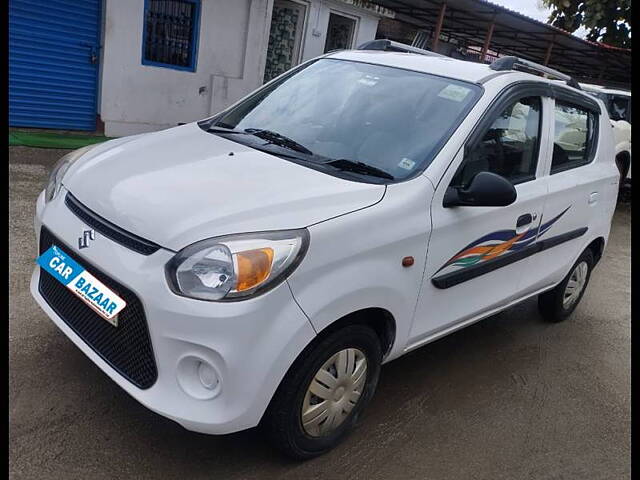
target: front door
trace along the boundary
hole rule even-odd
[[[35,3],[27,0],[9,0],[9,125],[12,126],[94,131],[96,126],[97,88],[102,0],[86,0],[79,2],[56,0]]]
[[[423,284],[412,329],[410,346],[416,346],[429,338],[456,328],[465,322],[483,316],[519,297],[519,284],[524,272],[522,267],[526,248],[535,241],[547,188],[546,178],[540,178],[539,158],[541,133],[543,129],[542,97],[516,91],[504,96],[494,106],[472,135],[467,145],[458,154],[436,188],[431,207],[432,229]],[[497,207],[443,206],[443,198],[448,187],[466,187],[477,172],[488,171],[504,176],[514,184],[517,192],[517,200],[509,206]]]

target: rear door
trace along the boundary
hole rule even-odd
[[[530,293],[557,284],[563,279],[578,256],[590,241],[608,233],[611,215],[614,208],[618,174],[613,158],[611,145],[602,136],[612,136],[610,124],[606,116],[601,117],[599,105],[595,102],[581,100],[580,96],[570,96],[556,91],[556,98],[551,102],[553,118],[550,136],[553,140],[553,146],[545,162],[544,179],[548,186],[548,193],[544,206],[544,212],[537,240],[541,250],[528,260],[521,287],[524,293]]]
[[[493,104],[456,157],[436,187],[431,207],[432,229],[423,284],[412,329],[410,347],[419,345],[422,341],[502,306],[520,296],[519,285],[524,272],[526,248],[534,242],[547,190],[546,180],[540,176],[542,166],[538,161],[541,152],[548,148],[541,141],[542,133],[549,127],[543,123],[543,98],[551,90],[535,81],[509,87]],[[443,198],[449,186],[466,186],[476,174],[485,170],[498,174],[514,183],[517,193],[517,202],[505,207],[443,207]]]

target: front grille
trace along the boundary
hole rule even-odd
[[[67,193],[65,197],[65,203],[71,211],[88,225],[106,237],[132,250],[144,255],[149,255],[156,252],[160,246],[150,241],[129,232],[123,229],[103,218],[85,206],[70,193]]]
[[[55,237],[44,225],[40,234],[40,255],[55,244],[61,248],[90,273],[125,300],[128,305],[118,314],[118,326],[114,327],[100,316],[70,290],[42,268],[40,272],[39,292],[58,316],[98,354],[126,379],[142,389],[150,388],[157,380],[157,370],[143,306],[135,294],[91,265],[80,256],[70,254],[72,249]]]

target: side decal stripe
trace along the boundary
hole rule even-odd
[[[440,289],[445,289],[454,286],[526,258],[539,252],[553,247],[584,235],[588,229],[586,226],[569,232],[542,240],[506,255],[500,256],[486,262],[470,266],[460,270],[436,277],[431,280],[434,286]]]

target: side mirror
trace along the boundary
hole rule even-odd
[[[484,171],[476,174],[471,181],[467,188],[453,187],[448,187],[443,200],[443,205],[445,208],[459,206],[482,206],[486,207],[499,206],[506,206],[514,203],[517,197],[517,193],[513,184],[503,177],[494,173]]]

